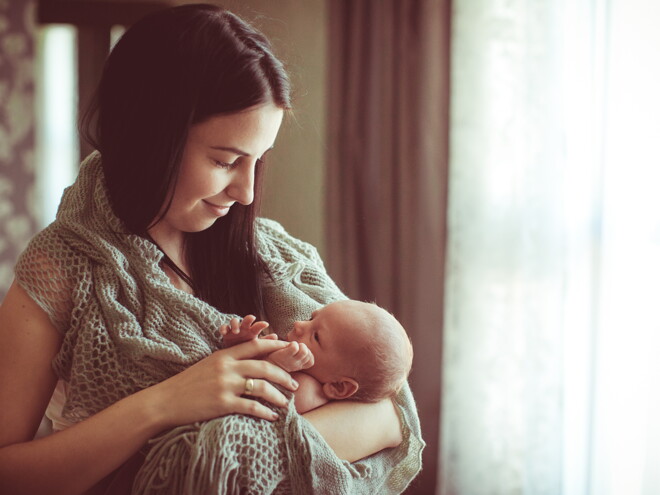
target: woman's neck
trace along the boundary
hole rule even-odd
[[[173,231],[160,224],[155,225],[146,232],[166,256],[161,263],[161,267],[169,277],[172,284],[179,289],[191,293],[194,291],[186,257],[185,240],[184,233],[180,231]]]
[[[151,238],[158,246],[176,265],[187,273],[188,272],[185,254],[185,240],[183,232],[168,228],[161,222],[150,228],[147,232]]]

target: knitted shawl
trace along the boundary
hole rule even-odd
[[[16,280],[49,316],[52,323],[63,335],[62,347],[52,363],[56,374],[69,384],[63,416],[70,421],[79,422],[125,397],[168,378],[223,347],[217,329],[236,315],[224,314],[199,299],[174,287],[159,264],[163,254],[150,240],[127,233],[121,221],[112,213],[102,171],[100,154],[96,151],[83,162],[76,183],[65,191],[56,220],[33,239],[16,266]],[[170,430],[149,441],[147,458],[136,478],[133,494],[181,494],[284,493],[381,494],[402,492],[420,469],[423,443],[413,398],[407,385],[396,398],[405,441],[398,448],[388,449],[353,464],[338,459],[313,426],[297,413],[291,400],[275,423],[236,413]],[[278,223],[264,219],[257,220],[258,249],[274,276],[265,289],[265,304],[269,322],[284,335],[296,319],[306,319],[313,309],[345,297],[328,276],[315,248],[288,235]]]

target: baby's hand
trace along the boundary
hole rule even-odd
[[[279,366],[289,373],[310,368],[314,363],[314,356],[307,346],[303,343],[292,341],[287,347],[275,351],[268,356],[268,361]]]
[[[229,325],[225,324],[220,327],[220,333],[222,336],[225,347],[229,347],[252,340],[257,338],[261,332],[270,325],[264,321],[256,321],[256,317],[253,315],[248,315],[241,322],[237,317],[231,320]]]

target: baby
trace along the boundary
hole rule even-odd
[[[295,394],[295,404],[297,411],[301,414],[322,405],[330,400],[340,400],[350,398],[357,401],[374,402],[391,396],[399,390],[410,372],[413,354],[410,342],[404,329],[390,313],[374,304],[350,300],[345,300],[329,304],[313,312],[309,320],[295,322],[292,329],[285,338],[293,344],[268,355],[266,359],[291,373],[300,385]],[[220,329],[226,348],[255,338],[269,325],[265,322],[256,322],[255,317],[250,315],[240,322],[236,318],[228,325],[223,325]],[[278,338],[273,333],[263,338]]]

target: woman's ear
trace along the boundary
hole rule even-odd
[[[323,384],[323,392],[328,399],[335,400],[339,400],[348,398],[355,394],[359,388],[359,385],[356,380],[346,377],[341,377],[340,379],[334,382],[330,382]]]

